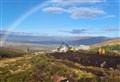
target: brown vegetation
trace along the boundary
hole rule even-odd
[[[95,47],[99,47],[109,45],[120,45],[120,38],[116,39],[115,39],[104,42],[97,44],[91,46]]]

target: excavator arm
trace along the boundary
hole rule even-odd
[[[74,48],[72,47],[68,47],[70,46],[66,43],[64,42],[63,41],[58,49],[58,52],[62,47],[64,44],[68,49],[68,51],[74,51]]]

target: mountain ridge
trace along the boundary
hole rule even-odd
[[[109,40],[98,44],[92,45],[94,46],[98,46],[98,47],[102,46],[111,45],[120,45],[120,38],[116,38],[116,39]]]
[[[100,43],[106,41],[114,39],[112,38],[102,36],[94,37],[88,36],[90,37],[86,36],[88,37],[62,37],[48,36],[39,36],[25,35],[9,35],[7,39],[6,38],[6,42],[12,42],[25,43],[40,44],[47,44],[45,45],[52,44],[61,44],[62,41],[68,43],[70,45],[77,45],[75,44],[80,45],[91,45]],[[0,35],[1,38],[3,36],[1,35]]]

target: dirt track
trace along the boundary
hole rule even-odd
[[[104,55],[100,55],[94,52],[86,51],[81,51],[79,52],[73,52],[59,53],[58,52],[49,54],[50,55],[55,57],[55,58],[68,60],[71,61],[79,63],[85,66],[93,66],[100,67],[100,66],[105,60],[106,63],[104,67],[105,68],[112,68],[110,67],[114,68],[118,68],[115,66],[120,65],[120,56],[114,56]]]

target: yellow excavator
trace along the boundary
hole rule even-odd
[[[68,47],[70,46],[66,43],[64,42],[63,41],[58,49],[59,52],[62,47],[64,44],[67,48],[67,50],[64,49],[64,52],[73,52],[74,50],[74,48],[72,47]]]

